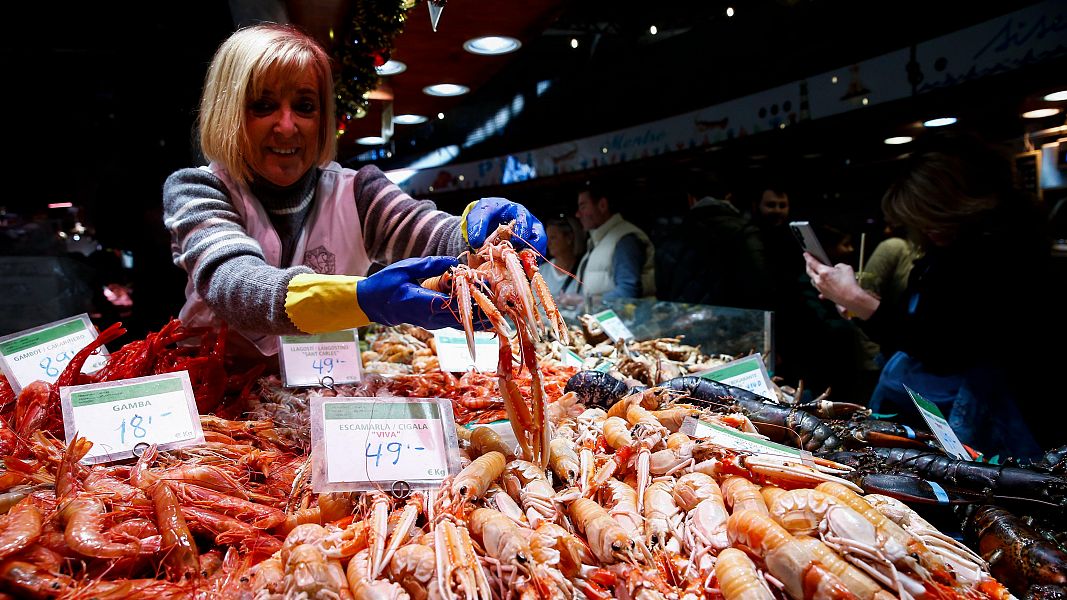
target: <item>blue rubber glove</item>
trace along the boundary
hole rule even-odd
[[[356,283],[357,304],[371,321],[386,325],[408,323],[432,330],[447,327],[462,329],[455,303],[448,295],[421,287],[419,280],[439,275],[458,264],[456,257],[440,256],[403,259]],[[474,313],[474,325],[476,329],[488,329],[489,323],[475,306]]]
[[[485,242],[486,237],[500,225],[515,221],[513,241],[517,249],[521,249],[522,244],[517,242],[521,240],[530,246],[538,255],[539,261],[543,261],[547,251],[547,237],[543,224],[522,205],[502,198],[491,197],[481,199],[469,207],[465,215],[467,241],[472,248],[477,249]]]

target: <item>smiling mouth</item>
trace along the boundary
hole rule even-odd
[[[273,153],[285,156],[291,156],[297,154],[300,150],[297,148],[281,148],[269,147],[268,150]]]

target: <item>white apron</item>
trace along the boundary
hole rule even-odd
[[[310,212],[299,235],[290,264],[281,265],[281,241],[264,208],[245,185],[236,185],[223,168],[215,163],[203,168],[217,176],[224,184],[249,236],[258,241],[268,265],[281,268],[305,264],[319,274],[366,275],[372,263],[367,256],[355,202],[354,182],[356,171],[343,168],[334,161],[323,168],[317,185]],[[197,293],[191,276],[186,288],[186,302],[179,315],[182,323],[192,327],[205,326],[220,327],[221,321]],[[279,349],[277,336],[236,330],[246,338],[264,355],[276,355]]]

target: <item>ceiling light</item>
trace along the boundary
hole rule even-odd
[[[423,88],[423,92],[428,95],[445,97],[462,95],[469,92],[469,88],[463,85],[446,83],[428,86]]]
[[[394,60],[388,60],[385,64],[379,67],[376,67],[377,74],[384,76],[388,76],[398,74],[406,71],[407,67],[405,63]]]
[[[727,7],[726,12],[726,17],[730,17],[734,16],[735,12],[733,7]]]
[[[831,81],[832,84],[837,84],[838,82],[838,78],[835,74],[835,76],[832,76]]]
[[[480,55],[498,55],[513,52],[521,47],[521,43],[516,38],[501,36],[482,36],[484,37],[474,38],[467,41],[463,44],[463,48],[469,52]]]
[[[1037,119],[1052,116],[1059,113],[1061,109],[1055,108],[1045,108],[1023,112],[1022,117],[1028,119]]]
[[[1044,96],[1044,100],[1049,101],[1062,101],[1067,100],[1067,90],[1064,90],[1052,93],[1051,93]]]
[[[571,47],[574,49],[578,48],[578,41],[576,38],[572,38],[570,42]]]
[[[651,25],[649,29],[649,33],[652,35],[656,35],[658,33],[658,29],[655,25]]]
[[[894,137],[886,138],[884,141],[885,144],[892,145],[899,145],[908,143],[914,140],[909,136],[896,136]]]
[[[384,143],[384,138],[377,136],[368,136],[366,137],[362,137],[355,140],[357,144],[364,145],[380,145]]]
[[[409,114],[394,115],[393,121],[395,124],[408,125],[420,124],[425,122],[429,119],[423,115]]]
[[[869,104],[869,98],[865,97],[863,98],[862,99],[862,104],[865,106]]]
[[[445,116],[443,112],[439,112],[436,117],[440,120],[442,120],[446,117]]]
[[[923,122],[923,126],[929,128],[946,126],[954,124],[957,122],[957,118],[953,117],[943,117],[941,118],[936,118],[928,120]]]

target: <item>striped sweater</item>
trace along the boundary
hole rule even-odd
[[[285,301],[289,281],[297,274],[314,272],[307,266],[277,268],[266,263],[260,244],[246,233],[241,219],[223,182],[205,169],[188,168],[172,173],[163,187],[164,222],[171,235],[173,261],[188,273],[197,292],[218,317],[235,327],[251,332],[281,335],[300,333],[285,312]],[[438,210],[432,201],[413,199],[389,181],[377,167],[367,166],[357,172],[355,201],[368,257],[377,264],[387,265],[410,256],[455,255],[466,249],[457,217]],[[250,188],[264,207],[281,239],[285,265],[289,263],[297,237],[310,210],[320,170],[316,168],[293,186],[281,188],[262,182],[252,182]]]

